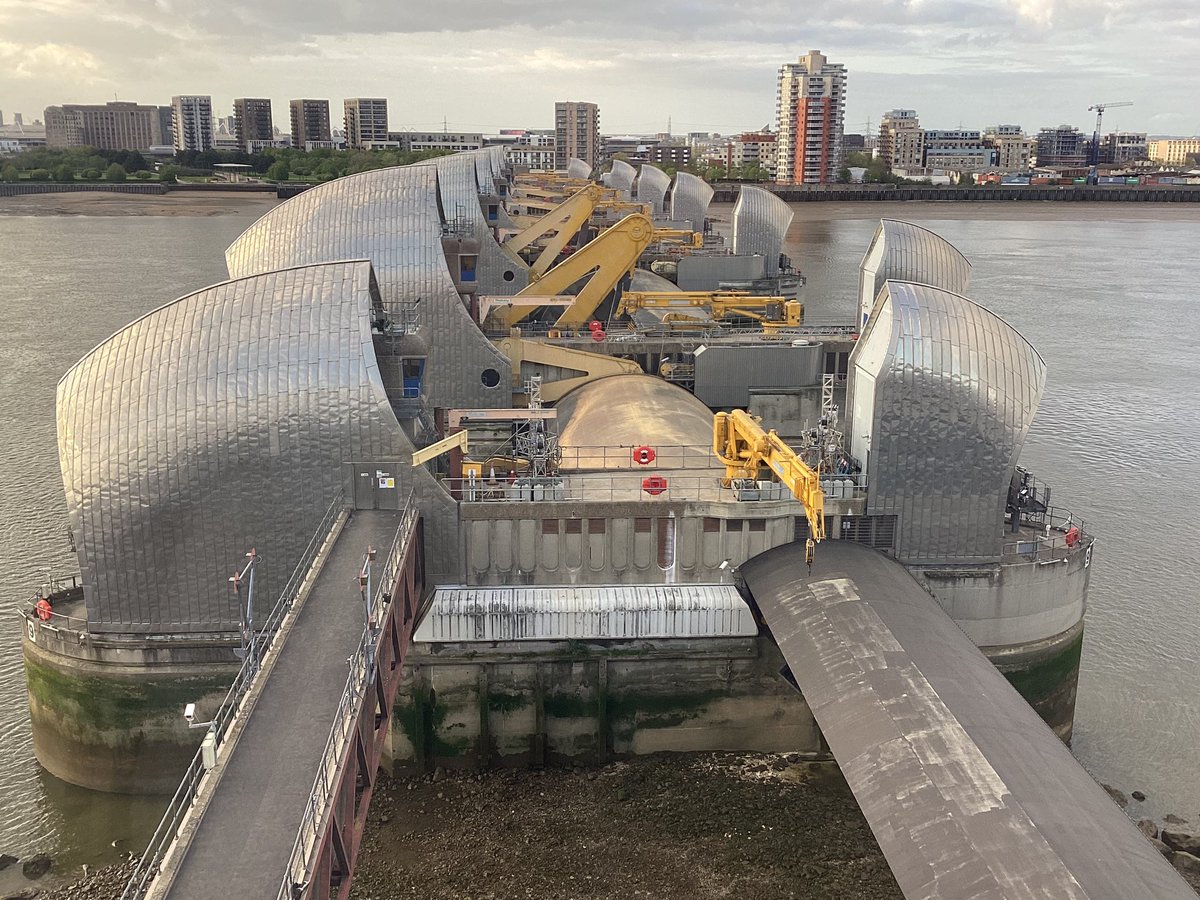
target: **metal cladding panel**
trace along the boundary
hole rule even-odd
[[[694,232],[703,230],[709,204],[714,196],[714,189],[702,179],[690,173],[681,171],[676,174],[674,185],[671,195],[671,219],[677,222],[689,221]]]
[[[849,428],[867,437],[868,513],[898,515],[897,557],[914,564],[996,563],[1001,555],[1004,510],[1011,474],[1045,388],[1046,368],[1039,354],[1016,330],[994,314],[965,297],[927,285],[887,281],[861,339],[851,355],[847,408],[853,411],[863,406],[855,391],[874,389],[870,423],[856,416]]]
[[[1190,889],[1019,694],[906,570],[879,552],[847,540],[821,543],[809,574],[801,544],[781,545],[742,564],[739,570],[872,829],[905,897],[909,900],[952,898],[1063,898],[1177,900],[1193,897]]]
[[[590,180],[592,171],[592,166],[583,160],[573,157],[568,160],[566,171],[567,178],[582,180]]]
[[[670,177],[660,169],[650,164],[642,164],[637,181],[637,198],[639,202],[645,203],[651,206],[653,217],[661,217],[665,215],[665,198],[670,186]]]
[[[695,396],[710,408],[743,407],[750,403],[750,389],[780,390],[785,391],[820,385],[824,366],[824,351],[821,342],[797,341],[790,344],[730,344],[720,343],[702,346],[694,354]]]
[[[885,281],[892,280],[926,284],[962,295],[968,293],[971,264],[954,246],[937,234],[919,226],[898,220],[882,219],[861,264],[860,289],[860,324],[865,321]]]
[[[520,587],[516,588],[446,587],[436,589],[427,613],[418,625],[413,639],[423,642],[456,642],[538,640],[581,640],[722,637],[751,637],[759,633],[752,612],[733,585],[690,584],[678,585]]]
[[[269,211],[238,237],[225,252],[230,276],[237,278],[292,266],[364,257],[372,262],[386,311],[403,320],[416,310],[421,337],[431,349],[424,377],[425,400],[434,408],[505,406],[512,401],[506,387],[487,388],[480,378],[487,369],[507,373],[511,364],[478,329],[467,311],[451,277],[442,246],[442,219],[438,196],[438,171],[432,164],[383,169],[349,176],[313,187]]]
[[[495,180],[494,162],[490,151],[481,150],[468,153],[474,160],[479,194],[484,195],[497,195]]]
[[[766,270],[766,259],[760,256],[688,255],[679,259],[677,280],[680,289],[686,291],[716,291],[724,284],[748,282],[764,277]]]
[[[713,418],[709,409],[686,390],[654,376],[642,375],[616,375],[590,382],[571,391],[556,404],[560,446],[565,460],[577,461],[583,468],[628,465],[628,458],[621,454],[603,454],[600,448],[649,446],[659,448],[700,447],[696,460],[707,466],[716,466],[716,459],[701,452],[712,444]],[[586,450],[596,448],[596,454],[590,457]]]
[[[637,171],[631,164],[619,159],[613,159],[609,186],[621,192],[621,198],[625,200],[632,200],[632,193],[635,180],[637,176]]]
[[[783,251],[785,238],[794,216],[791,207],[775,194],[762,188],[744,185],[740,190],[738,200],[734,207],[732,232],[733,252],[737,255],[749,255],[756,254],[764,256],[767,276],[779,275],[779,258]]]
[[[439,189],[442,206],[447,222],[465,224],[469,234],[479,241],[478,287],[480,294],[495,296],[512,296],[529,285],[529,270],[527,264],[503,250],[497,242],[492,227],[487,221],[480,202],[480,186],[477,180],[477,160],[486,163],[489,155],[483,151],[471,151],[438,158],[434,162],[439,174]]]
[[[239,627],[238,601],[226,580],[252,546],[260,551],[258,597],[265,602],[283,585],[343,481],[342,462],[353,459],[406,459],[412,449],[388,403],[371,341],[372,304],[377,302],[368,261],[298,267],[226,282],[180,298],[130,324],[90,352],[64,375],[57,388],[57,421],[60,461],[70,523],[80,561],[90,631],[141,633],[214,632]]]

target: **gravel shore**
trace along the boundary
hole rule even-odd
[[[260,215],[279,202],[272,194],[212,191],[198,192],[179,191],[160,195],[148,195],[104,192],[90,192],[31,194],[0,198],[0,216],[193,216],[208,217],[253,212]]]
[[[833,764],[807,761],[796,755],[674,754],[638,758],[593,770],[508,771],[381,781],[373,803],[351,900],[389,900],[393,898],[654,898],[664,900],[704,900],[708,898],[898,898],[902,895],[845,782]]]

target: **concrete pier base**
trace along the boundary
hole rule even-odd
[[[505,643],[417,644],[410,654],[398,697],[387,763],[394,772],[423,771],[436,766],[464,769],[570,762],[601,763],[613,758],[664,751],[706,751],[816,752],[823,748],[819,732],[802,695],[779,674],[784,662],[771,638],[665,639],[629,641],[530,641]]]
[[[237,640],[190,640],[185,642],[107,641],[83,632],[72,632],[29,623],[23,645],[35,754],[43,766],[56,777],[79,786],[108,792],[145,794],[174,792],[203,736],[203,729],[189,729],[182,715],[185,704],[195,702],[200,722],[216,711],[240,665],[233,652]]]

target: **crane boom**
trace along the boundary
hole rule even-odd
[[[773,431],[764,431],[756,419],[744,410],[735,410],[729,413],[717,412],[714,418],[713,451],[727,470],[722,484],[728,487],[735,478],[757,479],[765,464],[804,506],[811,541],[819,542],[825,538],[824,511],[824,494],[820,484],[819,471],[811,468]]]

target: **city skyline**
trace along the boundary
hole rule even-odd
[[[74,0],[0,1],[0,110],[40,119],[45,106],[121,99],[156,104],[183,93],[211,94],[216,112],[230,112],[234,97],[268,97],[277,110],[296,97],[328,98],[335,109],[346,97],[387,97],[392,130],[440,128],[492,132],[504,127],[552,127],[553,103],[564,96],[586,97],[603,108],[605,133],[649,133],[703,131],[734,133],[774,123],[774,86],[779,65],[817,47],[849,70],[846,132],[874,131],[885,110],[914,106],[932,127],[981,127],[988,122],[1017,122],[1029,130],[1067,122],[1090,131],[1092,103],[1131,100],[1136,105],[1107,114],[1105,129],[1188,135],[1200,132],[1200,120],[1189,91],[1190,51],[1200,39],[1200,15],[1156,0],[1011,0],[1001,5],[965,0],[945,2],[819,2],[796,24],[783,3],[698,8],[678,2],[651,7],[617,2],[598,10],[581,3],[526,6],[519,17],[509,18],[510,8],[467,4],[453,21],[435,21],[435,13],[364,1],[349,11],[321,4],[244,6],[220,2],[204,9],[118,0],[101,8]],[[628,21],[637,21],[645,39],[626,37]],[[663,40],[682,48],[664,58]],[[363,75],[362,60],[371,58],[370,74]]]

